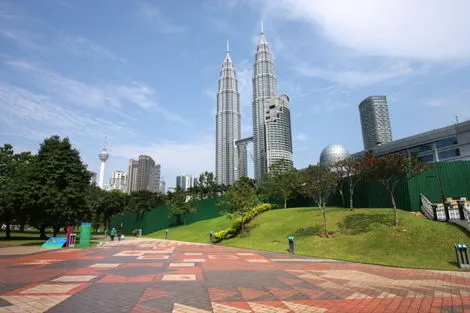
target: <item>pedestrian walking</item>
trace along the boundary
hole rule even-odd
[[[112,228],[110,232],[110,235],[111,241],[114,241],[114,239],[116,235],[116,229],[114,228]]]

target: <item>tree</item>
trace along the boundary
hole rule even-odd
[[[281,198],[284,204],[284,208],[287,208],[287,201],[292,198],[297,187],[297,174],[295,169],[289,161],[284,159],[281,159],[270,166],[268,173],[264,176],[260,183],[260,188],[261,192],[269,197]]]
[[[11,235],[11,224],[13,220],[21,224],[23,229],[26,219],[27,198],[24,193],[27,183],[33,157],[30,152],[26,152],[15,154],[12,145],[6,144],[2,147],[0,147],[0,221],[4,222],[6,226],[6,239],[10,239]]]
[[[68,225],[76,225],[83,217],[87,215],[87,208],[85,196],[89,184],[90,176],[84,164],[82,163],[79,152],[73,148],[68,138],[61,139],[59,136],[54,136],[45,139],[40,148],[34,163],[36,173],[32,178],[33,187],[32,185],[33,197],[38,200],[34,203],[35,208],[32,217],[32,222],[39,228],[42,238],[45,238],[45,227],[52,226],[54,230],[54,237],[58,233],[61,227]]]
[[[145,213],[158,206],[164,204],[164,201],[161,194],[152,192],[147,190],[139,190],[131,193],[127,205],[127,211],[130,213],[137,214],[140,218],[141,222],[143,222],[143,218]],[[114,195],[113,194],[109,194],[108,198]]]
[[[218,193],[223,192],[223,187],[217,184],[216,178],[214,174],[211,172],[204,171],[206,172],[201,173],[199,177],[198,182],[192,189],[192,190],[198,199],[211,199],[216,197]]]
[[[170,194],[166,202],[167,205],[169,206],[170,216],[175,216],[178,218],[183,220],[183,225],[186,225],[186,215],[189,213],[195,212],[196,208],[195,207],[194,199],[190,196],[188,192],[185,191],[178,187],[174,192]]]
[[[392,154],[376,157],[369,153],[365,153],[365,159],[361,164],[361,174],[365,179],[378,182],[382,184],[390,195],[394,212],[395,222],[395,226],[399,225],[395,195],[395,190],[398,183],[408,178],[408,177],[416,175],[430,168],[430,166],[426,166],[424,163],[414,156],[409,158],[407,155],[396,154]]]
[[[13,215],[12,208],[11,200],[12,196],[12,179],[14,175],[14,164],[13,160],[14,152],[12,145],[6,144],[2,147],[0,147],[0,221],[4,222],[6,226],[6,239],[10,239],[10,228],[12,216]]]
[[[96,230],[102,225],[104,225],[105,229],[109,229],[110,223],[110,218],[114,215],[116,215],[124,211],[128,204],[129,199],[128,195],[118,190],[105,191],[95,185],[89,185],[86,197],[86,201],[88,208],[88,220],[92,221]]]
[[[358,182],[362,179],[362,175],[360,173],[362,159],[355,157],[349,157],[334,164],[333,168],[342,178],[338,184],[338,191],[339,191],[343,201],[343,206],[345,206],[345,203],[343,195],[343,185],[345,181],[347,181],[349,190],[349,206],[350,210],[353,210],[353,200],[355,188]]]
[[[326,237],[329,237],[327,219],[327,210],[326,206],[328,198],[335,192],[339,179],[341,179],[340,175],[334,171],[329,167],[319,165],[313,166],[311,165],[306,169],[300,172],[300,184],[301,182],[300,192],[309,197],[313,198],[321,212],[323,219],[323,226]]]
[[[239,216],[241,219],[241,231],[244,232],[245,216],[249,213],[252,208],[256,206],[259,202],[254,186],[251,184],[254,182],[247,177],[241,177],[241,178],[229,186],[224,198],[217,201],[217,206],[223,208],[226,214],[230,217],[235,216]]]
[[[87,189],[85,197],[87,206],[87,214],[86,219],[93,222],[91,223],[97,232],[101,225],[107,226],[103,215],[104,211],[105,195],[105,191],[97,186],[96,184],[90,184]]]

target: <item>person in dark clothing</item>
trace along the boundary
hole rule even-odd
[[[114,241],[115,235],[116,237],[116,232],[115,228],[112,228],[110,231],[110,235],[111,241]]]

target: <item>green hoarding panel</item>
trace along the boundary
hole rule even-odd
[[[113,216],[111,219],[111,226],[117,229],[121,228],[124,235],[131,235],[134,229],[142,229],[142,234],[148,234],[163,229],[182,224],[183,222],[181,218],[171,217],[170,216],[169,206],[159,206],[142,215],[134,214],[129,214]],[[196,201],[196,211],[186,215],[186,224],[190,224],[199,221],[221,216],[221,212],[216,205],[217,199],[205,199]]]
[[[80,227],[80,238],[79,247],[81,248],[90,246],[91,235],[92,225],[91,223],[82,223]]]
[[[434,202],[441,202],[440,184],[445,197],[465,197],[470,198],[470,161],[457,161],[455,162],[447,162],[433,163],[431,169],[407,180],[400,182],[396,187],[395,198],[398,209],[420,211],[420,193],[424,194],[427,198]],[[142,229],[143,235],[181,224],[182,220],[169,216],[169,207],[161,206],[141,215],[133,214],[119,215],[111,217],[111,226],[117,229],[122,228],[124,235],[131,235],[134,229]],[[357,184],[354,194],[354,208],[392,208],[390,195],[381,183],[361,181]],[[190,224],[195,222],[220,216],[221,212],[216,205],[217,199],[196,200],[196,212],[188,214],[185,223]],[[298,194],[288,201],[288,207],[313,206],[314,202],[310,199]],[[338,192],[329,199],[328,206],[342,206],[342,201]],[[343,193],[346,207],[349,207],[349,190],[347,182],[343,186]]]
[[[470,198],[470,161],[457,161],[453,162],[441,162],[432,164],[432,168],[427,171],[422,173],[418,176],[411,178],[408,183],[409,187],[409,196],[411,204],[411,210],[416,211],[420,210],[420,193],[424,194],[431,202],[442,202],[442,197],[446,198],[463,197]]]
[[[453,162],[444,162],[432,163],[432,168],[416,176],[401,182],[396,186],[395,199],[398,208],[411,211],[419,211],[421,206],[420,199],[420,194],[424,194],[431,202],[442,202],[442,194],[446,197],[465,197],[470,198],[470,161],[457,161]],[[354,207],[359,208],[380,208],[392,207],[390,195],[381,183],[360,181],[357,185],[354,194]],[[329,200],[329,205],[342,206],[342,201],[338,192]],[[343,187],[343,191],[346,207],[348,207],[349,201],[349,189],[346,182]]]

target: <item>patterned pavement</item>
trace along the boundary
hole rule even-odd
[[[246,313],[291,313],[310,312],[319,313],[346,312],[350,313],[371,312],[470,312],[470,273],[403,269],[247,250],[208,245],[158,240],[136,239],[113,242],[98,248],[53,250],[29,255],[0,255],[0,313],[7,312],[78,312],[187,313],[227,312]]]

